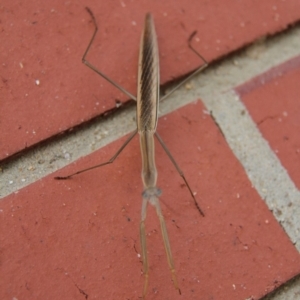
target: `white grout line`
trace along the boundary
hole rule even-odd
[[[212,111],[215,118],[225,136],[226,140],[236,156],[243,166],[251,182],[260,195],[262,199],[264,199],[276,218],[281,224],[293,242],[295,242],[299,252],[300,250],[300,192],[296,187],[278,158],[270,147],[267,141],[264,139],[255,123],[248,113],[246,108],[234,91],[228,91],[222,94],[219,93],[213,97],[201,98],[209,110]]]
[[[286,284],[281,288],[280,288],[273,294],[265,296],[262,300],[295,300],[299,299],[300,291],[300,283],[299,285],[300,279],[298,275],[298,278],[292,280]]]

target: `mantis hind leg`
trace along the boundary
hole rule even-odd
[[[145,278],[143,292],[143,300],[145,297],[147,292],[148,282],[149,272],[149,268],[147,250],[146,238],[145,225],[146,214],[147,210],[148,200],[144,198],[143,197],[142,207],[142,211],[141,216],[142,214],[140,225],[140,238],[142,255],[143,267],[143,273]]]
[[[179,294],[181,294],[181,291],[179,287],[174,264],[171,248],[168,235],[165,221],[160,205],[159,200],[156,196],[151,199],[151,203],[155,206],[156,210],[160,223],[163,240],[168,262],[169,268],[171,272],[172,276],[173,283],[175,288],[178,290]]]
[[[179,294],[181,294],[181,290],[180,290],[177,278],[172,254],[168,235],[165,220],[163,216],[159,202],[159,200],[156,196],[152,196],[151,199],[143,198],[142,209],[142,216],[140,226],[140,236],[142,253],[143,267],[143,271],[145,278],[143,293],[143,299],[145,298],[147,291],[148,286],[149,270],[149,266],[147,252],[146,238],[145,227],[146,212],[148,203],[148,201],[155,207],[160,223],[161,230],[168,263],[172,276],[172,280],[175,288],[178,290]]]

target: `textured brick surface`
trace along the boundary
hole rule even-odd
[[[300,57],[297,57],[265,73],[245,84],[237,89],[249,111],[253,119],[257,124],[264,137],[269,143],[271,147],[278,157],[283,165],[286,169],[297,187],[300,188],[300,134],[300,112],[299,93],[300,71]]]
[[[93,29],[89,16],[83,7],[88,6],[93,10],[99,24],[99,33],[89,57],[90,61],[135,94],[138,47],[145,12],[151,11],[155,19],[161,56],[161,78],[163,83],[191,71],[199,65],[199,61],[187,46],[187,39],[196,29],[195,46],[208,61],[216,59],[260,37],[280,31],[299,19],[300,4],[299,0],[281,1],[270,0],[266,1],[254,0],[240,1],[200,1],[196,0],[186,1],[88,1],[64,2],[56,0],[49,2],[36,0],[27,3],[4,0],[1,9],[1,43],[0,47],[1,101],[0,160],[28,147],[114,108],[116,99],[125,101],[126,97],[93,73],[81,63],[81,58],[91,37]]]
[[[148,246],[150,261],[150,278],[148,299],[257,299],[300,272],[300,256],[264,203],[253,188],[241,166],[232,153],[220,132],[201,103],[197,102],[176,111],[159,120],[158,130],[186,175],[199,202],[206,214],[205,218],[200,217],[191,200],[187,189],[161,147],[157,146],[157,165],[159,172],[159,186],[163,189],[162,200],[182,295],[178,295],[171,282],[156,216],[150,206],[147,222]],[[140,177],[141,162],[138,140],[134,139],[113,165],[82,174],[67,181],[55,181],[51,175],[1,200],[1,253],[2,257],[0,299],[83,299],[137,299],[141,296],[143,281],[141,273],[142,265],[139,257],[140,249],[138,234],[142,185]],[[63,175],[105,160],[111,156],[122,143],[123,138],[98,151],[59,171],[56,175]]]

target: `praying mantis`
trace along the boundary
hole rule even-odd
[[[175,289],[181,294],[181,292],[176,275],[175,268],[165,221],[160,205],[159,198],[161,191],[157,186],[157,171],[155,163],[155,151],[154,136],[156,137],[187,186],[197,208],[200,214],[204,217],[204,213],[198,204],[192,191],[183,173],[160,136],[156,131],[158,119],[158,109],[159,101],[163,101],[181,86],[202,70],[207,67],[208,63],[191,45],[191,41],[196,32],[191,35],[188,42],[188,46],[195,54],[201,58],[204,63],[167,94],[160,98],[159,63],[159,56],[157,40],[153,18],[150,13],[146,14],[140,45],[138,71],[137,98],[91,64],[86,58],[95,38],[98,28],[95,18],[91,10],[87,6],[86,10],[90,15],[95,28],[93,35],[82,58],[82,62],[87,66],[125,94],[137,102],[137,108],[136,112],[137,120],[137,127],[120,148],[108,161],[74,173],[67,176],[54,177],[61,180],[70,178],[75,175],[112,163],[138,132],[139,136],[142,160],[142,173],[141,173],[144,189],[142,195],[142,205],[140,227],[140,237],[143,267],[143,273],[145,277],[143,292],[143,300],[147,292],[149,269],[146,240],[145,223],[148,203],[154,206],[159,220],[168,263]]]

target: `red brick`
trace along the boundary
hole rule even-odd
[[[191,33],[197,30],[198,44],[195,39],[195,46],[208,61],[219,58],[259,38],[282,30],[299,19],[300,5],[299,0],[279,1],[272,0],[222,1],[163,1],[148,2],[144,1],[114,1],[64,2],[56,0],[51,2],[39,1],[22,2],[2,0],[0,57],[1,61],[1,103],[0,118],[1,122],[0,139],[0,160],[101,114],[115,107],[115,99],[125,101],[126,97],[81,64],[81,58],[91,37],[93,29],[89,16],[84,8],[87,4],[93,11],[99,24],[99,33],[88,58],[96,66],[135,94],[138,47],[142,24],[146,12],[151,11],[155,19],[161,56],[161,75],[162,83],[181,76],[194,69],[199,65],[199,59],[187,48],[187,40]],[[37,87],[36,80],[40,82]]]
[[[300,272],[300,256],[269,210],[252,187],[241,165],[234,156],[211,118],[203,112],[204,106],[199,102],[187,106],[159,120],[158,130],[187,177],[206,216],[202,218],[194,206],[187,189],[161,147],[157,146],[157,165],[159,173],[159,186],[164,190],[161,199],[169,233],[182,296],[178,295],[171,282],[156,216],[150,207],[147,221],[148,245],[150,260],[150,277],[148,299],[247,299],[257,299]],[[2,258],[0,299],[81,299],[86,292],[88,299],[139,299],[142,292],[143,278],[141,274],[142,265],[136,251],[140,252],[138,232],[140,217],[142,183],[140,177],[141,163],[140,152],[137,138],[130,144],[113,165],[79,175],[68,181],[54,181],[54,175],[62,175],[107,160],[125,140],[123,138],[63,169],[2,200],[1,204],[1,254]]]

